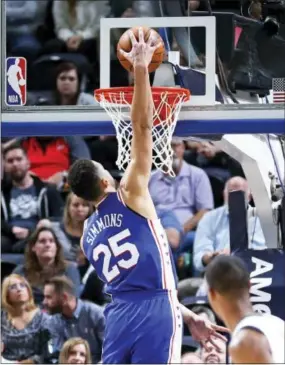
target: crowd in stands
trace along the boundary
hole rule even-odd
[[[79,152],[70,153],[73,143],[67,139],[59,137],[41,139],[32,137],[25,140],[12,140],[2,143],[2,161],[3,165],[2,184],[1,236],[2,292],[2,324],[3,358],[7,360],[29,361],[39,363],[44,359],[45,363],[55,363],[68,354],[66,348],[70,348],[70,356],[77,356],[87,361],[90,353],[94,362],[99,362],[101,358],[102,341],[104,334],[104,320],[103,309],[110,299],[104,290],[104,286],[80,250],[80,240],[85,219],[94,211],[92,206],[69,191],[65,180],[70,164],[76,159],[82,157],[90,158],[88,142],[81,138],[76,145]],[[196,295],[203,296],[207,295],[203,277],[204,268],[216,255],[229,253],[229,226],[227,206],[227,197],[230,190],[244,190],[250,202],[250,192],[240,166],[209,142],[185,142],[173,137],[172,145],[174,153],[173,168],[177,176],[171,177],[154,169],[150,181],[150,191],[174,255],[179,282],[178,286],[180,299]],[[258,218],[251,214],[248,219],[250,242],[253,248],[265,248],[265,241]],[[183,356],[183,362],[198,358],[202,361],[210,362],[214,359],[223,359],[213,346],[212,351],[198,348]],[[71,349],[73,343],[82,350]],[[205,305],[203,310],[209,310]]]
[[[111,299],[105,292],[103,284],[89,265],[80,248],[80,240],[85,219],[93,213],[93,206],[68,191],[67,176],[69,168],[77,158],[91,158],[103,164],[119,182],[122,173],[116,169],[117,143],[115,137],[47,137],[2,139],[1,148],[1,252],[2,288],[1,337],[2,362],[35,363],[100,363],[105,325],[103,309]],[[96,105],[91,91],[98,85],[99,65],[99,18],[104,17],[152,16],[151,2],[120,1],[32,0],[22,1],[6,0],[7,40],[7,55],[27,57],[28,65],[28,105]],[[241,166],[210,142],[184,141],[174,138],[172,142],[174,157],[173,166],[176,176],[171,177],[159,171],[153,171],[149,186],[152,197],[174,255],[179,282],[178,293],[180,299],[190,296],[207,295],[202,275],[206,265],[217,255],[230,253],[227,199],[229,191],[239,189],[245,191],[249,202],[253,203]],[[208,346],[207,350],[187,341],[186,333],[183,348],[182,363],[226,363],[226,344],[223,351],[218,352],[214,346]],[[251,215],[249,219],[250,244],[255,248],[265,248],[265,241],[258,217]],[[120,72],[115,72],[118,66],[114,53],[112,63],[112,84],[123,86],[130,83],[128,75],[120,66]],[[215,317],[208,305],[194,305],[193,311],[214,321]],[[196,0],[188,0],[189,6],[193,11],[202,4]],[[114,46],[121,33],[113,32]]]

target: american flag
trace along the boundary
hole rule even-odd
[[[273,98],[273,103],[278,104],[285,104],[285,78],[276,78],[272,80]]]

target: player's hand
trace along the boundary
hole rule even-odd
[[[213,324],[207,319],[205,319],[198,315],[193,313],[189,317],[186,322],[188,326],[192,336],[194,340],[198,342],[204,347],[208,350],[208,344],[211,343],[218,351],[222,351],[221,350],[215,341],[214,341],[216,337],[226,342],[227,338],[216,331],[229,333],[229,330],[227,328]]]
[[[144,40],[144,33],[143,28],[139,28],[138,35],[139,39],[138,42],[133,32],[129,30],[129,36],[132,44],[132,48],[130,52],[126,52],[120,49],[120,53],[135,67],[140,66],[148,67],[152,59],[154,52],[157,48],[161,46],[160,41],[157,45],[154,35],[154,32],[150,31],[150,35],[146,43]]]

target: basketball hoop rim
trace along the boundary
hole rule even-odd
[[[94,90],[94,96],[95,100],[100,103],[103,95],[105,101],[116,104],[116,101],[109,95],[116,95],[120,96],[123,92],[124,98],[118,98],[118,104],[126,104],[124,105],[131,104],[134,92],[134,87],[111,87],[109,88],[101,88]],[[191,94],[189,90],[184,88],[176,87],[151,87],[152,94],[154,102],[160,101],[162,93],[167,93],[167,99],[169,103],[173,104],[178,102],[177,97],[178,94],[184,97],[183,98],[182,103],[189,100]]]

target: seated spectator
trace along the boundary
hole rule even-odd
[[[23,363],[38,364],[45,363],[46,357],[48,353],[48,343],[51,337],[47,323],[48,315],[40,311],[35,305],[30,285],[24,278],[16,274],[12,274],[4,279],[2,289],[1,339],[4,349],[2,353],[3,358],[12,362]]]
[[[80,240],[83,233],[83,228],[84,222],[93,212],[93,206],[89,203],[78,197],[74,193],[70,193],[67,197],[64,210],[63,219],[61,222],[52,222],[47,219],[42,220],[38,223],[37,228],[44,227],[48,227],[52,228],[56,235],[63,249],[64,253],[64,257],[68,260],[73,261],[77,261],[79,250],[80,252]]]
[[[191,251],[195,235],[195,230],[199,221],[207,211],[213,208],[213,196],[209,180],[205,172],[201,169],[186,163],[183,159],[185,149],[184,142],[174,137],[172,143],[172,147],[174,151],[173,168],[176,175],[174,178],[165,174],[158,170],[153,173],[150,180],[149,189],[155,205],[158,212],[169,211],[173,212],[181,225],[184,236],[180,244],[177,254],[184,252]]]
[[[96,105],[97,103],[92,95],[80,91],[82,75],[80,73],[76,65],[72,63],[68,62],[63,62],[58,65],[56,70],[56,74],[55,79],[56,83],[55,87],[54,98],[52,104],[57,105]]]
[[[55,0],[53,3],[52,13],[55,26],[56,39],[54,39],[48,42],[45,47],[45,52],[52,53],[56,52],[57,53],[69,51],[70,52],[78,52],[84,54],[93,65],[97,62],[97,39],[100,27],[100,18],[108,12],[107,2],[86,1],[78,0]]]
[[[186,145],[187,148],[184,154],[185,161],[191,164],[201,168],[206,172],[210,180],[211,186],[213,191],[215,208],[216,207],[223,205],[223,192],[224,186],[226,182],[231,176],[230,166],[229,161],[232,159],[220,149],[216,145],[212,143],[207,141],[199,142],[189,140]],[[240,167],[237,161],[236,165]],[[242,168],[240,168],[240,169],[242,173]]]
[[[44,298],[43,305],[51,315],[50,328],[57,337],[57,341],[56,348],[61,349],[65,341],[72,337],[80,337],[84,339],[89,343],[92,356],[92,363],[97,363],[100,361],[102,352],[102,346],[105,328],[105,320],[102,308],[93,303],[87,302],[77,298],[74,286],[71,281],[63,277],[55,277],[47,281],[44,287]]]
[[[196,352],[196,355],[201,359],[202,363],[207,364],[226,364],[226,343],[222,339],[216,338],[214,340],[214,344],[208,341],[206,342],[206,346],[200,346]],[[200,305],[201,306],[196,306],[191,309],[196,314],[208,320],[212,323],[216,323],[215,315],[212,310],[207,307]]]
[[[90,158],[90,153],[84,139],[79,136],[69,136],[65,137],[29,137],[21,140],[22,147],[24,148],[30,162],[30,171],[44,181],[59,186],[63,183],[64,179],[70,167],[75,160],[81,158]]]
[[[9,55],[18,57],[21,56],[26,58],[28,62],[28,66],[36,59],[42,47],[36,36],[36,30],[43,20],[44,18],[45,1],[27,0],[16,1],[14,0],[5,0],[7,43],[7,51]]]
[[[20,144],[11,144],[4,152],[4,165],[5,175],[11,179],[6,179],[5,184],[2,184],[2,194],[1,217],[2,221],[1,232],[1,245],[2,253],[24,252],[26,241],[35,228],[39,220],[45,218],[56,218],[62,215],[63,202],[59,193],[56,188],[43,182],[37,177],[29,173],[30,164],[25,151]]]
[[[25,257],[25,263],[15,268],[14,272],[25,277],[28,280],[32,287],[35,301],[37,304],[41,304],[43,299],[43,288],[45,281],[56,275],[65,275],[71,279],[78,294],[79,293],[80,287],[80,277],[76,264],[64,261],[62,247],[57,238],[53,230],[49,228],[42,227],[42,228],[36,230],[30,238],[26,248]]]
[[[89,345],[87,341],[81,338],[77,337],[73,337],[66,341],[63,346],[60,353],[59,360],[59,364],[91,364],[92,362],[91,354]]]
[[[250,196],[250,192],[248,184],[246,180],[240,177],[233,177],[226,184],[224,192],[224,205],[205,214],[199,223],[196,233],[193,254],[194,268],[200,272],[203,272],[205,268],[215,256],[222,254],[230,254],[229,222],[228,206],[227,205],[229,192],[236,190],[240,190],[245,192],[249,202]],[[266,245],[259,218],[250,214],[253,208],[249,206],[248,209],[249,214],[248,223],[248,229],[250,248],[257,249],[262,249],[266,248]]]

